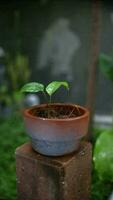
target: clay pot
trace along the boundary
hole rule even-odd
[[[79,110],[81,114],[81,116],[69,118],[61,119],[51,118],[53,119],[44,118],[35,116],[32,114],[35,109],[42,109],[47,108],[47,104],[43,104],[41,105],[35,106],[31,108],[24,111],[24,118],[26,130],[27,134],[30,136],[32,144],[33,149],[38,152],[45,155],[52,156],[59,156],[70,153],[77,150],[79,146],[81,138],[83,138],[87,133],[89,117],[89,113],[88,110],[83,107],[77,105]],[[73,104],[51,104],[50,106],[55,109],[58,109],[62,107],[63,109],[67,109],[71,111],[76,106]]]

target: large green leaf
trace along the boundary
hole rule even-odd
[[[111,181],[113,182],[113,131],[109,131],[107,130],[103,132],[102,132],[98,138],[95,145],[94,150],[94,154],[93,158],[96,171],[97,171],[100,178],[100,179],[104,180]]]
[[[44,89],[44,85],[36,82],[30,82],[32,83],[28,83],[24,85],[21,89],[21,92],[38,92],[42,91],[43,93]]]
[[[105,76],[112,81],[113,81],[113,58],[110,56],[103,54],[102,53],[99,57],[99,64],[101,71],[105,74],[103,75],[107,75]]]
[[[68,90],[69,90],[69,86],[67,82],[65,81],[54,81],[49,84],[48,85],[46,88],[46,91],[49,95],[50,96],[54,93],[55,93],[57,89],[58,89],[62,86],[63,86]]]

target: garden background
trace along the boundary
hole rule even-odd
[[[0,25],[1,29],[0,34],[0,143],[0,199],[16,200],[17,196],[16,188],[15,155],[15,148],[29,140],[25,133],[21,112],[24,108],[35,104],[45,102],[41,94],[24,95],[20,93],[21,86],[29,81],[37,81],[46,84],[54,80],[65,80],[69,82],[70,86],[69,96],[66,91],[61,88],[62,96],[59,92],[54,95],[53,101],[70,102],[90,107],[92,112],[93,126],[91,126],[93,147],[95,148],[95,143],[104,131],[105,137],[102,134],[102,141],[107,139],[105,132],[112,132],[112,117],[113,94],[112,90],[113,70],[112,50],[113,42],[113,2],[104,1],[93,1],[87,0],[83,1],[69,0],[71,1],[61,0],[45,0],[25,1],[11,0],[9,1],[0,1]],[[113,182],[112,151],[112,147],[110,151],[109,167],[111,165],[110,178],[106,172],[110,170],[105,166],[105,170],[102,168],[94,168],[92,174],[92,200],[103,200],[108,198],[112,191]],[[113,145],[109,142],[103,147],[106,152],[106,145]],[[98,155],[98,150],[94,150],[95,154]]]

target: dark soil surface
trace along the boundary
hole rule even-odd
[[[31,110],[31,114],[38,117],[44,118],[55,119],[55,118],[59,119],[74,118],[82,115],[83,114],[80,109],[81,108],[76,107],[78,106],[69,107],[71,106],[66,106],[54,107],[50,105],[48,105],[45,107],[35,108]]]

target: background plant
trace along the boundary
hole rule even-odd
[[[24,84],[25,84],[25,82],[29,81],[31,72],[30,73],[28,58],[24,55],[23,55],[19,52],[14,55],[7,54],[6,58],[5,59],[5,66],[6,68],[5,73],[5,77],[7,80],[8,81],[0,85],[0,103],[2,106],[3,107],[11,107],[15,105],[19,106],[21,103],[24,97],[24,95],[23,94],[18,92],[20,87]]]
[[[94,146],[93,161],[94,161],[93,180],[92,190],[92,194],[94,197],[94,199],[98,198],[102,199],[100,195],[99,197],[99,191],[102,195],[101,189],[102,188],[104,188],[104,192],[106,192],[101,196],[104,196],[105,199],[109,195],[112,190],[113,184],[113,127],[112,125],[110,129],[102,130],[101,130],[96,139]],[[99,67],[102,72],[106,77],[107,78],[113,82],[113,56],[111,55],[101,54],[99,57]]]
[[[25,53],[23,53],[22,47],[23,43],[22,38],[21,19],[21,14],[19,10],[14,10],[13,14],[14,16],[14,20],[12,28],[14,33],[13,38],[14,41],[12,47],[11,45],[10,50],[8,49],[4,50],[6,51],[5,54],[3,61],[2,61],[5,68],[5,75],[4,79],[6,80],[5,83],[1,83],[0,88],[0,104],[5,106],[8,107],[12,107],[15,105],[19,106],[21,101],[23,100],[23,94],[18,92],[19,88],[24,84],[29,81],[31,73],[29,65],[29,60]]]
[[[1,119],[0,120],[0,141],[2,141],[0,147],[0,199],[9,200],[15,200],[17,199],[16,182],[16,175],[15,156],[15,149],[22,144],[28,140],[28,137],[24,134],[24,130],[23,121],[21,118],[20,114],[16,112],[17,113],[13,113],[7,120]]]

